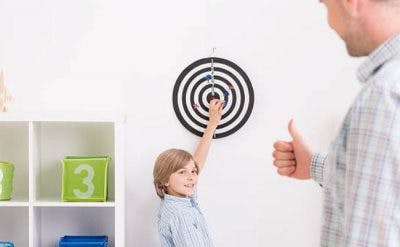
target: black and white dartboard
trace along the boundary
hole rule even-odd
[[[195,61],[183,70],[177,79],[173,91],[173,105],[175,113],[179,120],[186,129],[198,136],[202,136],[209,120],[208,113],[210,100],[214,98],[224,100],[225,102],[221,120],[215,132],[214,138],[220,138],[225,137],[234,133],[242,127],[250,117],[254,103],[254,93],[252,85],[249,78],[243,70],[236,64],[226,59],[215,57],[209,57]]]

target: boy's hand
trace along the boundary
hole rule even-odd
[[[208,126],[215,128],[217,127],[221,119],[224,101],[216,99],[214,99],[210,101],[209,114],[209,121]]]

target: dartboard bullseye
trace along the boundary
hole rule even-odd
[[[221,138],[232,134],[238,130],[246,123],[250,116],[254,105],[254,93],[252,85],[249,78],[243,70],[236,64],[226,59],[215,57],[210,57],[195,61],[183,70],[177,79],[173,91],[173,105],[175,113],[179,120],[186,129],[198,136],[202,136],[209,120],[208,116],[209,104],[212,99],[220,99],[225,101],[224,107],[221,120],[215,132],[214,138]]]

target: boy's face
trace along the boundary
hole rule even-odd
[[[168,182],[165,186],[167,187],[169,196],[170,195],[180,197],[187,197],[193,194],[193,192],[196,187],[198,179],[198,175],[197,174],[198,172],[196,167],[193,161],[189,161],[184,167],[171,174],[171,175]]]

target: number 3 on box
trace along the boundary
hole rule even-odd
[[[87,185],[88,187],[87,191],[83,192],[78,189],[74,189],[73,191],[74,195],[80,198],[84,199],[89,198],[93,195],[95,187],[92,181],[94,177],[94,171],[93,167],[87,164],[82,164],[78,166],[74,171],[75,174],[80,174],[83,170],[87,172],[87,177],[83,179],[83,184]]]

